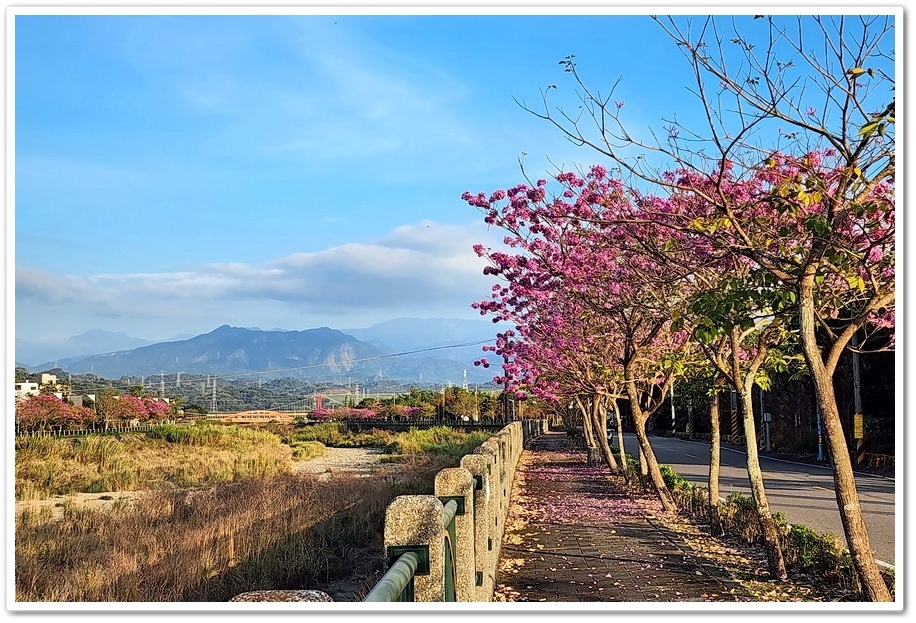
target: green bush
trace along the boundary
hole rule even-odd
[[[192,426],[185,426],[174,424],[161,424],[151,428],[147,435],[150,439],[161,439],[170,443],[203,446],[217,446],[222,433],[217,426],[210,424],[196,424]]]
[[[784,554],[788,563],[802,570],[832,576],[837,576],[851,570],[851,559],[848,552],[838,537],[832,534],[819,532],[807,526],[801,525],[792,525],[785,538]]]
[[[856,586],[856,580],[850,555],[840,538],[830,533],[822,533],[803,525],[788,525],[785,515],[779,512],[772,514],[780,539],[786,565],[794,571],[814,573],[831,578],[839,584]],[[725,533],[740,537],[749,542],[759,540],[760,530],[756,504],[752,497],[733,492],[725,500],[717,505],[719,518]],[[679,509],[692,515],[709,517],[706,489],[692,485],[667,465],[661,465],[660,469],[665,483],[674,493]],[[894,583],[893,578],[886,578],[892,591]]]
[[[399,433],[385,448],[386,454],[407,455],[436,455],[454,458],[458,458],[470,452],[489,438],[491,434],[483,431],[467,432],[442,426],[425,429],[411,429],[405,433]]]
[[[296,441],[290,444],[292,451],[292,458],[296,460],[306,460],[321,456],[326,452],[326,447],[323,443],[316,441]]]
[[[691,483],[684,478],[671,467],[663,464],[660,467],[661,474],[665,484],[672,493],[689,493],[692,487]]]
[[[348,431],[346,424],[334,422],[326,422],[307,426],[286,437],[285,441],[291,445],[297,442],[312,441],[319,442],[328,447],[366,447],[385,444],[378,439],[378,434],[360,433],[352,433]]]
[[[174,424],[162,424],[153,426],[146,436],[151,439],[161,439],[167,442],[171,443],[205,447],[220,447],[233,446],[240,443],[259,442],[275,443],[280,441],[280,437],[268,431],[236,426],[229,426],[200,422],[190,426]]]

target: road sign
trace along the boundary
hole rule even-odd
[[[857,412],[854,416],[854,439],[864,439],[864,419],[863,414]]]

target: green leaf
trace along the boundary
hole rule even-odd
[[[876,130],[883,123],[879,120],[868,123],[861,127],[857,134],[860,136],[866,136],[870,134]]]

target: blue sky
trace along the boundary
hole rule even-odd
[[[521,109],[513,97],[536,107],[549,84],[551,101],[575,110],[574,86],[558,61],[573,53],[587,82],[604,90],[622,78],[613,99],[626,102],[623,116],[633,129],[660,128],[664,119],[688,120],[696,108],[685,63],[667,36],[646,15],[554,9],[555,15],[421,15],[422,10],[384,15],[18,15],[15,24],[15,335],[21,339],[60,340],[97,327],[151,340],[207,332],[222,324],[290,329],[363,327],[395,317],[477,318],[469,303],[487,297],[491,283],[471,245],[499,238],[460,197],[464,190],[488,192],[521,182],[520,157],[532,178],[598,161],[596,153],[571,145],[555,128]]]

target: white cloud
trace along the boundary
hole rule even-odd
[[[66,306],[74,317],[85,317],[85,330],[110,325],[98,319],[119,319],[121,331],[124,323],[140,325],[155,319],[167,320],[175,333],[193,330],[182,327],[210,313],[213,327],[224,322],[246,326],[277,326],[286,316],[288,328],[301,328],[313,325],[309,318],[342,316],[380,321],[406,313],[418,316],[466,316],[471,302],[487,296],[491,278],[482,275],[483,262],[471,249],[475,243],[493,241],[483,225],[455,226],[425,221],[397,228],[386,237],[373,243],[350,243],[312,253],[300,253],[279,258],[259,267],[240,263],[210,264],[191,271],[163,273],[98,274],[87,276],[58,275],[36,267],[18,267],[16,278],[16,307],[30,312],[17,314],[17,334],[34,334],[44,310]],[[126,329],[131,335],[146,336],[148,332]]]

